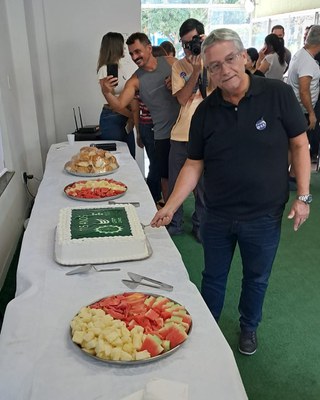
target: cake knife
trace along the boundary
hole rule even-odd
[[[66,275],[70,275],[77,274],[85,273],[88,272],[92,267],[95,271],[99,272],[118,271],[120,271],[120,268],[110,268],[102,269],[104,268],[99,269],[97,268],[92,264],[85,264],[66,273]]]
[[[140,207],[140,202],[136,201],[119,202],[117,201],[110,200],[109,199],[108,204],[113,205],[115,205],[120,204],[118,205],[125,204],[130,204],[136,207]]]
[[[132,281],[143,285],[145,285],[147,284],[140,282],[144,280],[155,284],[159,286],[159,288],[161,288],[165,290],[171,291],[173,290],[173,286],[157,280],[144,276],[132,272],[128,272],[128,276],[130,277]]]

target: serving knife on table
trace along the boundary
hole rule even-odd
[[[124,202],[126,201],[120,202],[122,201],[116,201],[110,200],[109,199],[108,204],[113,205],[130,204],[136,207],[140,207],[140,202],[136,201],[130,201]]]
[[[157,280],[144,276],[132,272],[128,272],[128,276],[132,279],[130,280],[123,279],[122,282],[128,286],[129,288],[134,289],[138,286],[141,285],[169,291],[173,291],[173,286]],[[148,283],[142,282],[143,280],[155,284],[153,285]]]
[[[95,265],[91,264],[85,264],[66,273],[66,275],[70,275],[79,274],[85,273],[92,269],[93,269],[97,272],[103,272],[116,271],[120,271],[120,268],[102,268],[98,269]]]

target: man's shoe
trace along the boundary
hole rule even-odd
[[[170,224],[171,225],[166,226],[167,230],[170,235],[171,236],[175,236],[183,234],[183,229],[181,227],[177,227]]]
[[[239,352],[245,355],[252,355],[256,352],[257,348],[257,338],[256,331],[248,331],[242,330],[240,334],[239,343],[239,347],[238,345]]]

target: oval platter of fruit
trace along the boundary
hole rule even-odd
[[[157,360],[170,354],[179,348],[183,342],[187,339],[192,327],[192,319],[185,307],[167,297],[137,292],[131,292],[108,296],[82,308],[70,323],[72,341],[87,354],[95,358],[108,363],[129,365],[146,363]]]
[[[64,192],[68,197],[73,199],[83,201],[101,201],[110,200],[118,198],[122,196],[126,193],[127,187],[124,183],[110,179],[97,179],[95,180],[85,180],[74,182],[68,185],[64,188]]]

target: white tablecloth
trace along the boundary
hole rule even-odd
[[[37,195],[30,219],[23,241],[17,275],[17,291],[15,299],[8,304],[0,338],[0,398],[7,400],[31,399],[36,400],[86,400],[90,399],[117,400],[143,388],[148,381],[156,378],[180,381],[189,384],[189,400],[223,399],[234,400],[247,398],[232,352],[196,288],[190,281],[180,255],[170,238],[165,228],[155,229],[148,227],[146,233],[153,249],[153,255],[145,260],[117,264],[122,271],[99,273],[92,271],[86,274],[68,276],[64,274],[72,268],[60,266],[53,260],[54,232],[60,207],[87,205],[68,198],[63,194],[63,189],[67,184],[82,179],[64,172],[63,165],[87,142],[77,142],[72,146],[63,143],[51,146],[47,159],[45,173]],[[188,339],[175,353],[158,361],[132,366],[117,366],[95,360],[81,352],[70,340],[69,322],[82,306],[107,295],[130,291],[120,280],[127,277],[127,271],[137,272],[174,285],[174,292],[168,293],[155,289],[151,292],[167,295],[185,306],[193,317],[193,328]],[[124,197],[118,200],[139,201],[141,205],[137,210],[142,223],[149,223],[156,210],[150,194],[137,165],[128,152],[125,144],[118,142],[117,157],[120,167],[111,177],[127,184],[128,190]],[[137,289],[144,291],[142,286]]]

